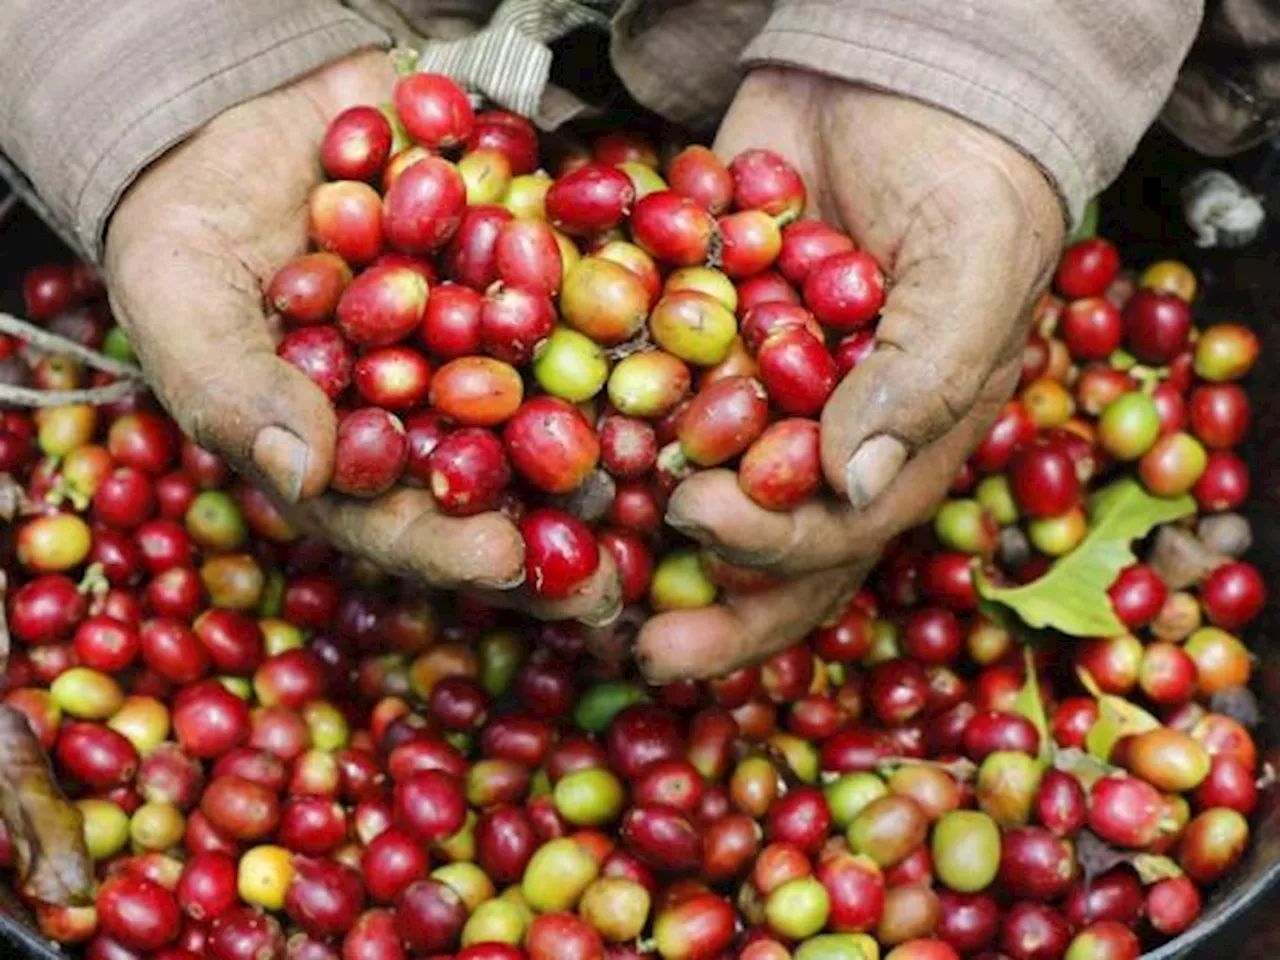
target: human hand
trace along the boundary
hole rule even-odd
[[[419,578],[435,586],[504,590],[507,605],[518,604],[549,619],[578,618],[595,624],[614,618],[620,606],[616,574],[606,550],[595,578],[562,604],[528,603],[518,586],[523,576],[523,543],[517,529],[497,512],[464,519],[441,515],[427,491],[399,487],[374,500],[362,501],[325,493],[333,469],[336,422],[329,400],[308,377],[275,355],[275,332],[264,308],[263,288],[276,268],[306,248],[308,194],[321,180],[316,150],[331,118],[352,105],[389,102],[396,76],[386,55],[369,51],[332,65],[296,83],[224,112],[145,171],[125,195],[110,222],[106,246],[106,275],[116,315],[128,333],[157,396],[185,432],[270,490],[301,529],[321,534],[345,552],[362,555],[389,573]]]
[[[1062,205],[1044,174],[1010,144],[960,118],[912,100],[799,71],[762,68],[747,77],[721,127],[714,149],[725,160],[745,149],[768,146],[797,166],[809,190],[807,214],[841,227],[881,263],[891,284],[877,331],[878,348],[839,385],[822,414],[822,463],[827,482],[837,494],[787,513],[766,511],[741,493],[732,470],[699,472],[676,489],[668,505],[667,521],[730,561],[788,577],[778,586],[753,594],[726,595],[717,607],[663,614],[646,623],[637,640],[637,655],[652,680],[721,674],[784,648],[842,611],[891,537],[927,519],[1017,383],[1032,304],[1050,276],[1064,238]]]

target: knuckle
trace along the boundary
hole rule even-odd
[[[463,581],[449,561],[450,550],[424,549],[427,544],[439,543],[438,516],[424,507],[416,491],[399,489],[383,496],[376,506],[382,515],[375,537],[370,537],[364,545],[366,552],[375,553],[398,572],[419,577],[431,585],[444,588],[457,586]],[[361,529],[361,535],[371,530],[371,525]]]

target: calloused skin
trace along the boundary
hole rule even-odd
[[[386,54],[367,51],[332,65],[294,84],[224,112],[145,171],[125,195],[112,218],[106,239],[105,268],[113,305],[163,405],[189,435],[262,484],[302,529],[322,534],[342,550],[368,558],[387,572],[415,577],[435,586],[487,590],[490,597],[545,618],[607,623],[621,610],[616,571],[606,550],[596,576],[569,599],[556,603],[534,602],[522,586],[523,544],[517,529],[497,512],[464,519],[443,516],[427,491],[400,487],[370,502],[325,493],[333,468],[336,420],[328,399],[305,375],[275,355],[276,334],[265,311],[262,291],[277,267],[307,248],[307,195],[323,179],[315,156],[329,120],[350,106],[389,101],[396,77]]]
[[[668,505],[667,521],[729,560],[786,576],[785,583],[760,593],[725,596],[717,607],[661,614],[644,624],[635,651],[648,676],[655,681],[722,673],[784,648],[842,611],[888,542],[899,533],[927,519],[1017,383],[1032,305],[1047,283],[1064,240],[1062,204],[1040,168],[1003,140],[947,112],[904,98],[801,71],[759,68],[746,78],[718,133],[714,149],[725,160],[752,146],[776,149],[798,167],[809,189],[807,214],[840,226],[883,265],[891,284],[877,332],[878,348],[839,385],[822,416],[821,451],[826,481],[837,494],[786,513],[765,511],[742,494],[731,470],[697,473],[676,490]]]

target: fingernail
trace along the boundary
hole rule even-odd
[[[732,565],[762,570],[775,567],[782,563],[786,558],[786,551],[772,550],[752,550],[740,549],[721,544],[716,544],[710,548],[713,553],[722,560]]]
[[[900,440],[888,435],[879,435],[864,442],[848,461],[845,474],[847,495],[854,508],[862,509],[875,500],[898,474],[907,460],[908,450]]]
[[[687,519],[682,515],[674,511],[668,510],[665,515],[665,523],[694,540],[705,543],[710,537],[709,532],[703,527],[698,524]]]
[[[300,499],[309,454],[308,446],[296,434],[277,426],[269,426],[262,429],[256,436],[252,452],[254,462],[272,482],[283,496],[292,504]]]
[[[581,617],[581,622],[587,626],[595,628],[604,628],[615,622],[622,615],[623,607],[620,598],[615,598],[613,602],[605,609],[598,611],[594,611]]]
[[[512,590],[519,587],[524,583],[526,578],[523,568],[512,578],[505,580],[477,579],[476,585],[486,589],[491,589],[503,591]]]

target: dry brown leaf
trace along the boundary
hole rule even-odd
[[[1159,530],[1147,562],[1171,590],[1181,590],[1197,584],[1217,567],[1230,560],[1230,557],[1212,550],[1189,532],[1167,524]]]
[[[94,872],[84,841],[81,814],[62,794],[54,778],[52,770],[24,716],[8,707],[0,707],[0,816],[7,827],[17,869],[19,890],[27,897],[42,903],[69,906],[92,903],[94,894]]]

